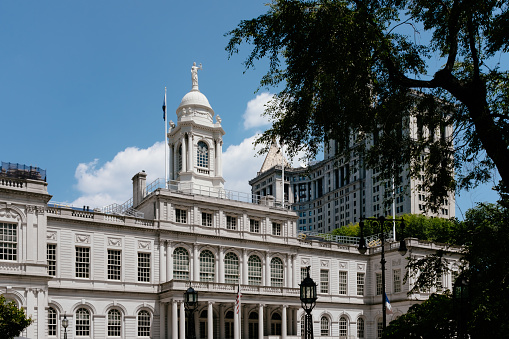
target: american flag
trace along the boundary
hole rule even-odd
[[[238,285],[238,290],[236,299],[235,308],[236,310],[236,314],[239,314],[241,303],[241,299],[242,295],[240,291],[240,282]]]

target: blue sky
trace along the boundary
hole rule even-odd
[[[39,1],[0,1],[0,106],[3,144],[0,160],[38,166],[47,170],[49,192],[55,201],[98,207],[115,202],[120,203],[131,197],[131,177],[138,171],[147,170],[149,181],[164,176],[164,155],[163,151],[164,129],[161,107],[165,85],[168,89],[168,118],[176,121],[175,111],[181,99],[191,88],[190,69],[193,62],[203,63],[203,70],[199,71],[199,85],[217,114],[221,116],[224,130],[223,163],[226,188],[245,192],[249,191],[248,179],[254,178],[264,159],[254,156],[252,141],[255,134],[268,126],[260,114],[269,95],[263,91],[256,93],[260,79],[266,69],[264,63],[257,64],[257,68],[244,73],[243,54],[249,52],[247,47],[229,60],[225,48],[228,38],[223,34],[236,27],[240,20],[252,18],[266,12],[265,0],[167,1]],[[462,194],[457,203],[463,212],[478,201],[494,201],[496,197],[487,185],[471,193]]]

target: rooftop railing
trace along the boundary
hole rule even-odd
[[[32,166],[28,166],[23,164],[6,162],[1,162],[0,171],[0,176],[13,178],[26,179],[41,180],[46,181],[46,171],[38,167]]]
[[[334,242],[342,244],[349,244],[358,245],[361,237],[344,236],[334,235],[326,233],[322,233],[310,231],[299,231],[298,238],[302,240],[312,240],[323,241]],[[378,234],[365,237],[366,241],[367,247],[373,247],[380,246],[381,244]],[[390,231],[385,233],[385,239],[392,239],[392,231]]]

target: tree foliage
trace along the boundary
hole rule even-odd
[[[452,236],[463,248],[461,264],[462,274],[469,280],[469,296],[470,304],[468,326],[468,332],[472,338],[499,338],[506,337],[509,330],[509,325],[507,321],[509,314],[509,264],[507,259],[509,255],[509,210],[502,205],[486,204],[481,204],[477,208],[467,211],[464,222],[459,222],[461,227],[454,228],[452,233],[457,233]],[[412,292],[425,291],[436,285],[437,276],[447,271],[447,252],[440,251],[424,258],[411,259],[408,265],[408,272],[414,279],[414,286]]]
[[[323,142],[336,140],[342,157],[361,156],[367,167],[380,169],[380,179],[400,181],[400,172],[410,163],[410,176],[424,175],[423,185],[429,193],[428,206],[434,209],[441,203],[441,199],[454,189],[471,186],[489,180],[495,167],[501,175],[500,189],[506,193],[509,180],[509,114],[509,73],[498,64],[490,65],[490,61],[509,51],[507,28],[509,24],[508,1],[493,0],[273,0],[267,13],[253,19],[243,21],[227,35],[231,38],[226,48],[230,55],[237,53],[241,44],[250,42],[252,49],[245,62],[246,68],[253,67],[257,60],[266,57],[271,61],[268,71],[261,80],[261,87],[284,86],[265,110],[275,122],[256,142],[268,147],[274,138],[280,139],[288,148],[290,155],[304,148],[311,157],[317,154]],[[437,72],[428,66],[430,58],[439,56],[444,64]],[[424,130],[423,135],[408,132],[404,127],[414,124],[417,131]],[[429,43],[419,44],[421,31],[431,37]],[[446,125],[455,129],[450,135],[443,133]]]
[[[2,338],[10,339],[15,337],[19,335],[24,329],[30,325],[32,321],[31,318],[27,318],[25,313],[23,309],[19,309],[14,301],[7,302],[7,301],[3,295],[0,295],[0,334],[2,334]]]
[[[439,218],[433,218],[417,214],[406,214],[399,217],[404,219],[404,230],[400,222],[396,222],[396,233],[405,237],[417,238],[423,240],[449,244],[458,244],[465,240],[457,238],[465,226],[465,225],[454,220]],[[331,232],[333,235],[352,236],[360,236],[360,228],[358,223],[345,226],[335,229]],[[381,232],[378,224],[369,220],[364,220],[364,236],[369,236]],[[388,219],[392,219],[389,215]]]
[[[457,329],[457,324],[455,320],[455,316],[452,297],[449,292],[444,294],[434,294],[430,295],[429,299],[420,304],[415,304],[411,306],[407,312],[391,322],[383,334],[382,338],[400,339],[411,338],[434,339],[447,339],[456,337]]]

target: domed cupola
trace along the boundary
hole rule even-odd
[[[198,90],[198,70],[203,68],[194,63],[191,69],[192,79],[192,89],[182,99],[176,111],[178,119],[176,125],[173,121],[169,122],[170,128],[168,134],[168,140],[170,155],[169,177],[170,181],[190,184],[197,189],[204,187],[222,190],[224,182],[222,175],[222,137],[225,133],[221,125],[221,118],[215,114],[207,98]]]
[[[208,122],[213,122],[214,112],[208,100],[204,94],[199,91],[198,84],[198,75],[197,73],[198,69],[202,69],[202,65],[198,66],[194,62],[191,70],[192,76],[192,89],[182,98],[181,102],[176,111],[178,121],[185,120],[199,120],[203,119]]]

